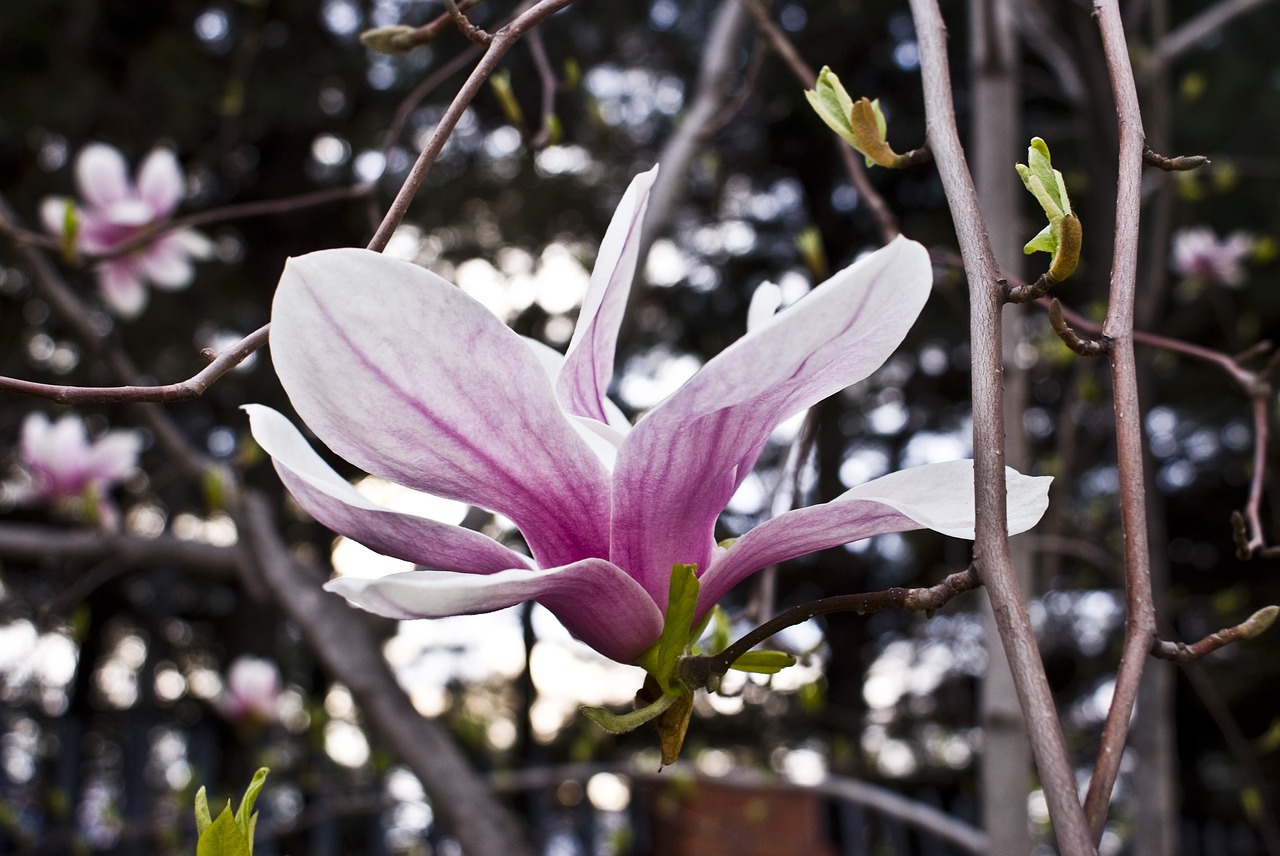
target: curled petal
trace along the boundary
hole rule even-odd
[[[663,615],[641,587],[618,567],[602,559],[588,559],[563,566],[540,570],[513,569],[483,576],[424,571],[395,574],[375,579],[336,578],[324,586],[366,610],[392,618],[410,619],[490,612],[529,600],[537,600],[555,614],[575,636],[600,652],[620,662],[633,662],[660,636]]]
[[[91,144],[82,149],[76,160],[76,180],[82,197],[97,207],[105,207],[131,196],[133,191],[128,175],[127,165],[121,152],[111,146],[103,144]]]
[[[141,166],[138,175],[138,194],[150,205],[153,219],[162,219],[168,217],[177,207],[184,195],[184,184],[182,172],[176,157],[170,149],[160,148],[152,151]]]
[[[272,308],[271,354],[278,374],[300,416],[333,451],[365,470],[416,489],[497,511],[512,519],[522,531],[539,565],[555,566],[588,556],[607,556],[608,484],[603,466],[557,405],[547,374],[527,345],[484,307],[447,282],[417,266],[365,250],[322,250],[288,262]]]
[[[770,433],[787,418],[870,374],[883,363],[905,336],[928,296],[932,277],[927,251],[919,244],[900,238],[837,274],[761,327],[753,330],[706,364],[689,382],[639,420],[619,453],[614,482],[614,523],[611,559],[635,573],[658,603],[663,605],[670,568],[674,563],[695,563],[706,568],[711,553],[714,521],[751,466]]]
[[[254,438],[271,457],[282,480],[299,504],[322,524],[380,553],[440,570],[484,574],[507,569],[529,567],[528,560],[481,533],[414,515],[383,508],[365,498],[326,464],[286,418],[273,409],[260,405],[245,405]]]
[[[618,206],[601,244],[590,282],[557,384],[557,396],[567,412],[609,423],[609,416],[605,411],[607,390],[612,379],[616,342],[636,269],[643,222],[652,186],[657,177],[658,167],[634,177]]]
[[[788,559],[881,534],[927,528],[955,537],[973,540],[975,522],[973,464],[970,459],[927,465],[896,472],[854,488],[828,503],[794,510],[775,517],[746,533],[712,564],[700,580],[699,615],[703,614],[739,582],[759,569]],[[1047,508],[1050,477],[1028,477],[1006,467],[1009,534],[1025,531],[1037,523]]]

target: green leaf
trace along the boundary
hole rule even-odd
[[[857,145],[851,124],[853,101],[835,74],[825,65],[820,72],[814,90],[806,90],[805,95],[813,109],[824,122],[843,139],[851,145]]]
[[[761,674],[774,674],[796,663],[796,658],[782,651],[770,650],[755,650],[746,653],[732,664],[730,668],[738,671]]]
[[[489,81],[494,93],[497,98],[505,116],[510,123],[518,127],[523,126],[523,115],[511,83],[511,76],[509,71],[504,69],[492,74]]]
[[[251,856],[252,852],[248,840],[233,816],[229,802],[221,814],[203,832],[198,839],[196,856]]]
[[[250,851],[252,839],[250,834],[251,828],[251,817],[255,801],[264,784],[266,778],[269,773],[269,768],[262,767],[258,769],[246,791],[235,817],[236,823],[245,834],[250,843]]]
[[[696,609],[700,583],[696,575],[697,564],[673,564],[663,629],[657,644],[653,667],[648,669],[657,681],[665,694],[674,692],[677,688],[674,682],[677,660],[686,650],[691,640],[692,622]]]
[[[1052,254],[1056,249],[1057,242],[1052,230],[1052,226],[1047,225],[1035,237],[1024,246],[1024,254],[1030,254],[1040,251]]]
[[[649,705],[626,714],[616,714],[604,707],[582,706],[580,711],[599,726],[610,733],[619,734],[628,732],[656,718],[669,708],[684,692],[665,694]]]
[[[205,786],[201,786],[197,792],[195,798],[195,816],[198,835],[202,835],[207,828],[211,825],[213,821],[209,810]]]
[[[1053,168],[1047,144],[1040,137],[1032,138],[1027,157],[1027,164],[1016,164],[1015,168],[1027,189],[1041,205],[1049,225],[1024,246],[1024,252],[1028,254],[1040,251],[1056,256],[1059,248],[1060,227],[1064,218],[1073,213],[1062,174]],[[1071,257],[1064,266],[1074,269],[1079,253],[1079,246],[1072,248]]]

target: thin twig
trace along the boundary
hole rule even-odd
[[[1009,551],[1004,443],[1002,324],[1001,315],[1004,301],[992,250],[956,125],[947,53],[945,24],[935,0],[910,0],[919,45],[928,143],[935,159],[956,230],[969,286],[975,488],[975,562],[987,591],[1028,728],[1034,755],[1060,848],[1068,856],[1089,856],[1096,853],[1078,799],[1070,756]]]
[[[1049,313],[1051,327],[1067,347],[1077,354],[1084,356],[1097,356],[1109,353],[1111,348],[1111,342],[1105,338],[1097,340],[1084,340],[1065,322],[1062,306],[1059,300],[1053,299],[1050,304]]]
[[[838,148],[845,169],[861,200],[865,201],[877,224],[882,242],[886,244],[900,233],[896,217],[887,203],[871,183],[864,164],[857,153],[841,139]],[[807,88],[815,88],[818,74],[804,61],[781,28],[772,20],[767,11],[758,0],[738,0],[751,15],[758,29],[769,41],[800,83]]]
[[[1154,69],[1171,63],[1203,39],[1209,36],[1238,16],[1264,4],[1269,0],[1220,0],[1220,2],[1206,8],[1166,35],[1156,46],[1144,70],[1148,75]]]
[[[531,150],[539,150],[550,141],[555,120],[555,98],[557,82],[539,29],[535,28],[528,33],[528,43],[541,86],[541,103],[539,125],[538,129],[526,143]]]
[[[447,11],[454,23],[467,39],[481,45],[488,45],[493,41],[493,36],[470,21],[464,12],[455,0],[444,0]]]
[[[1144,148],[1143,159],[1147,165],[1154,166],[1166,172],[1193,170],[1211,163],[1208,157],[1200,155],[1182,156],[1168,156],[1157,153],[1148,146]]]
[[[750,631],[716,655],[682,658],[680,675],[687,687],[700,688],[707,685],[708,678],[723,676],[739,658],[782,630],[821,615],[845,612],[855,612],[861,615],[889,608],[900,608],[912,611],[921,611],[930,616],[956,596],[979,587],[982,583],[974,567],[950,575],[934,586],[917,588],[895,587],[881,591],[828,597],[795,606]]]
[[[1180,663],[1190,663],[1226,646],[1244,640],[1255,638],[1268,629],[1280,611],[1280,607],[1268,606],[1256,612],[1244,621],[1234,626],[1217,631],[1193,643],[1171,642],[1153,638],[1150,654],[1158,658]]]
[[[385,248],[396,228],[403,220],[414,197],[466,109],[495,70],[499,61],[525,33],[555,13],[571,5],[575,0],[541,0],[495,33],[484,54],[440,120],[428,143],[423,149],[396,197],[368,245],[369,250],[381,251]]]

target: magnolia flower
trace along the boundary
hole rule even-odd
[[[110,488],[123,480],[135,469],[142,439],[136,431],[110,431],[92,443],[88,441],[83,420],[69,413],[52,424],[43,413],[35,412],[28,415],[23,423],[20,454],[23,481],[9,487],[10,498],[16,503],[26,505],[49,504],[79,516],[84,515],[114,529],[118,523],[118,511],[107,496]]]
[[[1239,231],[1220,241],[1209,227],[1195,227],[1178,231],[1173,237],[1171,259],[1174,271],[1186,279],[1202,283],[1217,283],[1225,286],[1238,287],[1243,284],[1245,276],[1243,264],[1252,250],[1252,239]]]
[[[266,659],[245,655],[237,658],[228,669],[225,690],[217,702],[217,708],[228,720],[235,723],[246,722],[268,723],[277,719],[277,704],[281,689],[281,675],[275,663]]]
[[[140,167],[136,186],[129,178],[127,165],[121,152],[106,144],[91,144],[82,149],[75,162],[76,184],[85,203],[78,205],[68,198],[49,197],[42,203],[41,214],[45,227],[54,234],[64,234],[69,204],[75,207],[75,248],[89,254],[107,253],[168,219],[183,199],[183,176],[174,154],[166,149],[154,149]],[[108,305],[122,317],[136,317],[147,304],[147,282],[158,288],[175,290],[187,287],[194,277],[193,259],[207,258],[213,249],[207,237],[192,229],[181,229],[161,236],[128,253],[100,261],[96,268],[99,286]]]
[[[533,599],[546,606],[580,639],[616,661],[637,663],[660,637],[674,564],[696,565],[699,585],[695,622],[739,582],[767,565],[878,534],[927,527],[960,537],[974,537],[972,462],[963,461],[905,470],[855,488],[830,502],[781,514],[725,546],[715,543],[714,523],[781,422],[873,372],[900,343],[929,295],[932,269],[924,247],[902,238],[847,268],[777,315],[757,314],[759,324],[631,426],[605,395],[612,379],[616,340],[636,262],[640,228],[655,170],[635,178],[606,233],[567,355],[522,338],[458,288],[418,266],[363,250],[325,250],[288,261],[273,304],[271,352],[281,382],[302,419],[335,452],[368,472],[416,489],[490,509],[513,520],[532,553],[527,557],[477,532],[376,506],[328,467],[286,418],[263,405],[248,405],[253,433],[297,501],[322,523],[377,551],[426,568],[376,579],[336,578],[325,586],[371,612],[402,619],[488,612]],[[1033,526],[1047,506],[1047,480],[1009,473],[1011,530]]]

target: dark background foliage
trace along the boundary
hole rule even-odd
[[[374,197],[209,226],[218,253],[185,292],[153,292],[147,313],[114,326],[130,355],[157,381],[179,380],[201,367],[200,348],[264,324],[284,258],[324,247],[362,246],[463,75],[450,76],[413,111],[397,139],[384,136],[407,92],[468,45],[455,31],[403,58],[370,54],[355,37],[373,23],[421,23],[441,13],[438,3],[275,0],[230,3],[8,0],[0,14],[0,191],[33,229],[43,196],[71,193],[74,153],[93,140],[117,146],[134,166],[158,143],[174,148],[188,173],[187,211],[279,198],[380,176]],[[76,838],[106,852],[179,852],[195,784],[223,793],[242,787],[260,762],[275,768],[265,806],[286,819],[337,795],[372,795],[372,807],[308,827],[279,846],[295,852],[335,852],[379,826],[391,758],[377,752],[356,768],[338,765],[323,751],[329,682],[293,628],[245,581],[219,570],[163,566],[81,582],[102,569],[74,562],[4,559],[0,632],[56,634],[73,642],[75,676],[52,687],[9,663],[1,707],[0,849],[63,853]],[[541,27],[557,83],[558,140],[551,150],[527,151],[489,88],[477,99],[406,219],[420,261],[446,273],[517,247],[536,257],[552,242],[572,246],[586,264],[629,177],[655,162],[693,96],[713,2],[600,3],[583,0]],[[813,282],[879,243],[874,221],[842,170],[835,146],[783,65],[750,36],[736,58],[745,95],[701,148],[658,251],[681,261],[641,289],[619,351],[621,404],[635,412],[624,385],[684,354],[703,362],[742,334],[749,295],[764,280]],[[728,746],[744,762],[767,763],[777,748],[817,747],[833,771],[877,780],[972,819],[976,800],[977,595],[968,595],[931,620],[894,612],[829,617],[822,625],[822,678],[796,692],[748,692],[740,713],[695,716],[689,751]],[[1151,179],[1174,228],[1207,223],[1220,234],[1243,229],[1260,239],[1242,289],[1182,284],[1167,265],[1169,233],[1152,235],[1143,257],[1140,326],[1232,354],[1279,331],[1280,293],[1276,261],[1280,72],[1272,45],[1280,12],[1267,6],[1227,26],[1173,64],[1165,92],[1170,152],[1209,154],[1214,165],[1193,175]],[[1057,475],[1050,514],[1041,525],[1033,614],[1079,764],[1088,763],[1117,654],[1124,597],[1112,557],[1120,544],[1106,366],[1067,354],[1033,311],[1019,360],[1033,391],[1021,428],[1032,436],[1036,473]],[[1276,561],[1236,559],[1228,519],[1246,500],[1252,438],[1246,398],[1214,367],[1150,349],[1144,353],[1151,470],[1169,563],[1164,636],[1191,641],[1280,599]],[[823,403],[811,414],[812,454],[797,502],[826,501],[857,481],[932,454],[965,455],[968,410],[967,307],[962,273],[940,261],[934,296],[900,353],[863,385]],[[1233,840],[1237,852],[1259,852],[1252,821],[1280,810],[1275,641],[1267,637],[1219,653],[1178,680],[1174,719],[1187,841]],[[1047,138],[1086,227],[1083,266],[1058,295],[1075,309],[1095,315],[1108,287],[1116,138],[1108,85],[1086,5],[1045,8],[1023,58],[1026,134]],[[924,125],[911,20],[902,4],[845,0],[774,8],[803,57],[838,71],[851,93],[879,97],[890,119],[890,142],[903,151],[921,141]],[[778,573],[776,607],[831,594],[932,582],[967,565],[967,547],[922,533],[856,551],[838,549],[792,562]],[[34,293],[29,274],[7,240],[0,248],[0,374],[59,383],[112,384],[111,375]],[[158,673],[217,671],[246,651],[277,660],[308,717],[297,728],[234,729],[193,693],[157,698]],[[275,476],[253,452],[238,405],[257,401],[288,409],[265,354],[194,401],[170,408],[186,435],[278,495]],[[549,740],[534,740],[527,725],[531,686],[503,698],[520,738],[496,750],[456,686],[448,717],[483,767],[625,757],[653,739],[645,731],[614,740],[576,721]],[[955,242],[937,174],[928,166],[871,176],[910,236],[944,252]],[[154,445],[120,497],[127,515],[212,520],[208,491],[177,473]],[[505,61],[531,137],[542,97],[530,51],[522,44]],[[932,676],[885,706],[868,709],[867,674],[874,664]],[[947,3],[961,129],[969,126],[965,7]],[[517,330],[564,345],[564,320],[535,303],[510,319]],[[333,536],[295,514],[284,523],[289,541],[323,559]],[[4,395],[0,439],[15,448],[22,418],[45,402]],[[766,500],[730,509],[724,535],[738,534],[769,514]],[[129,662],[136,693],[113,699],[102,688],[114,663]],[[84,407],[95,428],[137,424],[128,407]],[[192,776],[165,776],[164,746],[181,745]],[[67,279],[88,302],[97,302],[91,271],[66,268]],[[766,452],[763,485],[784,480],[782,446]],[[807,229],[820,238],[824,259],[802,253],[796,238]],[[484,26],[511,12],[500,2],[474,12]],[[909,753],[910,765],[883,762],[887,740]],[[6,509],[8,522],[45,521],[40,510]],[[728,605],[739,614],[758,591],[747,585]],[[1200,4],[1173,2],[1171,21],[1184,21]],[[1270,501],[1263,516],[1275,538],[1280,522]],[[1038,230],[1029,196],[1024,241]],[[382,835],[392,852],[420,852]],[[101,834],[120,816],[127,834]],[[1139,61],[1145,36],[1131,35]]]

